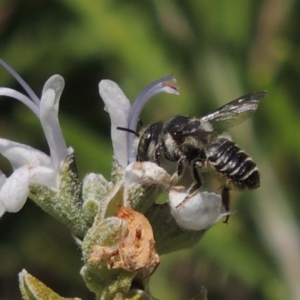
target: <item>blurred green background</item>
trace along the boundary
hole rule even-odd
[[[243,124],[229,130],[236,142],[251,155],[261,170],[261,187],[256,191],[233,193],[233,208],[238,212],[232,216],[228,225],[220,223],[210,229],[198,246],[163,257],[161,264],[151,280],[151,290],[156,298],[178,300],[191,298],[204,285],[208,290],[209,299],[234,299],[257,300],[300,299],[300,205],[298,200],[300,192],[300,100],[300,2],[288,0],[212,0],[164,1],[28,0],[18,1],[0,0],[0,57],[13,67],[39,95],[47,78],[56,73],[65,77],[66,85],[61,102],[60,119],[66,142],[74,148],[81,179],[87,172],[100,172],[109,178],[112,150],[110,139],[109,119],[98,93],[98,84],[101,79],[110,79],[117,82],[131,101],[144,87],[154,80],[171,73],[176,77],[181,95],[176,97],[165,94],[158,96],[147,105],[142,116],[144,124],[178,114],[201,116],[233,99],[249,92],[268,89],[268,94],[253,117]],[[20,299],[16,274],[24,268],[63,296],[93,299],[93,294],[88,292],[79,274],[81,263],[80,251],[65,228],[28,201],[23,209],[16,214],[5,214],[0,221],[0,299]],[[47,145],[37,119],[24,105],[3,97],[0,102],[0,136],[30,145],[47,152]],[[15,80],[4,70],[0,68],[0,85],[21,90]],[[9,174],[11,166],[1,157],[0,169]]]

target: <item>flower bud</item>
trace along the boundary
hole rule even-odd
[[[169,192],[169,203],[171,210],[171,212],[178,225],[185,229],[194,230],[202,230],[208,228],[228,215],[233,212],[226,212],[222,202],[221,195],[214,193],[205,191],[199,192],[189,195],[185,188],[181,186],[171,187],[168,192]]]

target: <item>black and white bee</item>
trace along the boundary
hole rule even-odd
[[[192,169],[194,182],[189,189],[189,194],[191,194],[201,187],[201,178],[197,170],[210,167],[216,171],[224,180],[224,185],[222,189],[222,201],[226,210],[229,210],[230,201],[229,196],[229,190],[234,189],[240,190],[247,189],[257,189],[260,185],[260,177],[258,169],[252,158],[241,149],[238,145],[233,142],[228,134],[219,134],[214,128],[218,124],[228,127],[235,126],[243,122],[255,112],[261,99],[265,96],[266,91],[262,91],[245,95],[223,106],[201,118],[197,118],[182,116],[177,116],[172,118],[167,121],[154,123],[147,126],[138,133],[137,161],[151,161],[160,164],[161,157],[177,163],[177,170],[173,177],[178,180],[182,175],[186,166],[189,165]]]
[[[190,195],[202,186],[201,177],[197,171],[210,167],[216,171],[224,180],[224,184],[222,188],[222,201],[225,208],[228,212],[230,204],[229,191],[232,189],[242,190],[247,189],[257,189],[260,185],[260,178],[257,166],[249,155],[244,152],[238,145],[233,142],[228,134],[221,134],[215,129],[219,125],[227,127],[235,126],[243,122],[255,112],[261,99],[266,95],[266,90],[242,96],[230,102],[201,118],[181,116],[177,116],[166,121],[151,124],[141,130],[138,134],[126,128],[120,128],[118,129],[135,133],[138,137],[137,155],[136,161],[152,161],[159,165],[162,158],[177,163],[177,170],[173,176],[175,182],[182,176],[186,166],[190,166],[193,172],[194,182],[190,187],[188,191]]]

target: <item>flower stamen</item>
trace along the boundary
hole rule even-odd
[[[27,98],[33,101],[36,105],[38,108],[40,104],[40,101],[38,97],[30,87],[16,71],[4,61],[0,58],[0,64],[12,75],[23,88],[26,91],[30,98]],[[25,104],[27,105],[26,102]]]

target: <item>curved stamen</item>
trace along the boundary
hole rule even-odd
[[[19,92],[9,88],[0,88],[0,96],[5,96],[13,98],[23,103],[34,112],[34,113],[39,119],[39,108],[31,101],[32,100],[25,95]]]
[[[0,58],[0,64],[15,78],[24,89],[27,93],[32,101],[39,107],[40,103],[40,101],[36,94],[34,92],[29,86],[21,77],[17,72],[4,61]]]
[[[137,125],[139,121],[140,114],[145,105],[151,98],[157,94],[164,92],[171,94],[177,95],[179,94],[177,86],[171,84],[166,81],[176,81],[173,76],[170,75],[157,80],[145,88],[136,99],[131,108],[128,117],[128,129],[127,139],[128,159],[128,163],[133,163],[136,159],[136,149],[134,149],[134,140],[136,136],[132,132],[137,132]]]
[[[63,161],[68,153],[67,147],[61,131],[58,119],[59,102],[64,86],[64,79],[58,75],[54,75],[48,79],[44,86],[42,94],[41,101],[33,91],[21,77],[6,63],[0,58],[0,63],[21,85],[30,97],[8,88],[0,88],[0,96],[2,95],[14,98],[20,101],[30,108],[33,111],[40,121],[44,131],[50,150],[53,167],[58,170],[62,161]]]
[[[168,75],[155,81],[146,87],[138,96],[132,105],[128,117],[129,123],[133,116],[137,114],[140,115],[140,113],[143,108],[149,99],[151,97],[155,95],[155,94],[151,96],[147,96],[148,93],[152,93],[156,88],[160,88],[162,84],[167,82],[168,81],[176,81],[174,77],[172,75]],[[131,128],[130,129],[134,130],[137,128]],[[175,89],[177,89],[176,86]]]

